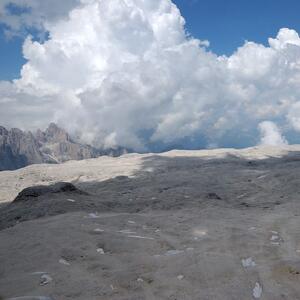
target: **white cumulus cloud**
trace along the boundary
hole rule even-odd
[[[260,144],[263,145],[269,145],[273,146],[282,145],[288,144],[286,140],[282,135],[279,128],[277,127],[275,123],[269,121],[265,121],[259,124],[259,128],[261,136],[261,139]]]
[[[0,118],[4,125],[34,128],[46,126],[50,121],[56,121],[83,140],[103,147],[124,146],[140,151],[170,147],[248,146],[260,143],[258,126],[263,133],[263,140],[271,131],[266,119],[288,132],[300,132],[300,40],[297,32],[290,29],[281,29],[276,38],[269,38],[269,47],[248,41],[229,57],[216,55],[207,49],[210,43],[188,36],[185,30],[185,21],[176,6],[169,0],[89,0],[67,1],[62,10],[56,10],[63,1],[55,1],[51,15],[42,0],[22,0],[33,7],[32,14],[41,14],[39,26],[49,33],[49,38],[43,42],[35,41],[30,36],[24,41],[23,52],[27,62],[21,70],[21,77],[11,83],[0,82]],[[34,25],[21,21],[16,28]]]

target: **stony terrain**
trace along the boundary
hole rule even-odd
[[[253,148],[241,150],[173,151],[159,155],[147,154],[142,155],[132,154],[116,158],[106,157],[81,161],[72,161],[57,165],[34,165],[15,171],[0,172],[0,241],[0,299],[25,299],[29,300],[100,299],[170,299],[229,300],[264,299],[273,300],[286,299],[295,300],[300,299],[300,229],[299,225],[300,207],[299,196],[300,146],[288,146],[284,148]]]

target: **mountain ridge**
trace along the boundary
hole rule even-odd
[[[0,171],[18,169],[32,164],[47,163],[61,163],[70,160],[79,160],[91,158],[96,158],[103,155],[118,156],[128,152],[123,148],[99,149],[87,144],[81,144],[71,137],[68,132],[58,126],[54,123],[50,123],[47,129],[43,131],[39,129],[34,133],[30,131],[23,131],[17,128],[6,129],[6,128],[0,125]]]

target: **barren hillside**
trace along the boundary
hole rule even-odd
[[[299,225],[300,205],[299,198],[300,146],[287,146],[283,148],[251,148],[242,150],[226,149],[199,151],[173,151],[159,155],[149,154],[142,155],[130,154],[117,158],[105,157],[81,161],[72,161],[57,165],[34,165],[15,171],[0,172],[0,241],[0,299],[39,299],[44,300],[85,299],[177,299],[226,300],[259,299],[277,300],[286,299],[300,299],[300,232]],[[16,198],[17,194],[28,187]]]

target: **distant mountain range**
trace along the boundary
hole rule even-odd
[[[17,128],[13,128],[8,130],[4,127],[0,126],[0,171],[7,170],[12,170],[24,167],[31,164],[46,163],[59,163],[70,160],[79,160],[98,157],[104,155],[119,156],[127,152],[127,150],[123,148],[109,149],[108,150],[98,149],[89,145],[79,143],[70,137],[70,136],[66,131],[52,122],[45,131],[38,130],[37,132],[33,133],[29,131],[23,131]]]

